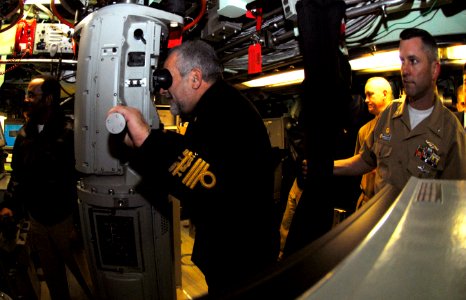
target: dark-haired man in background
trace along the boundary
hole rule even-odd
[[[46,75],[40,75],[30,81],[24,101],[24,116],[27,122],[19,131],[14,144],[11,164],[12,170],[11,177],[0,214],[2,216],[20,216],[22,212],[24,216],[32,222],[30,232],[32,243],[32,249],[38,256],[50,294],[52,300],[63,300],[70,299],[69,286],[66,273],[66,265],[83,288],[88,297],[91,298],[91,293],[81,273],[73,253],[73,241],[76,237],[75,222],[73,218],[77,209],[77,175],[75,169],[74,146],[74,136],[73,131],[60,106],[60,96],[61,88],[59,82],[54,77]]]

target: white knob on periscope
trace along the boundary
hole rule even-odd
[[[106,119],[106,127],[109,132],[113,134],[118,134],[122,132],[125,129],[126,125],[126,121],[124,117],[121,113],[114,112],[114,113],[109,114]]]

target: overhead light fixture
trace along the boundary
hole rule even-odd
[[[399,71],[401,66],[398,49],[394,50],[373,53],[369,55],[351,60],[349,61],[352,71],[356,71],[368,73],[372,73],[394,71]],[[236,85],[237,88],[242,89],[256,87],[275,87],[301,83],[304,78],[304,69],[297,69],[292,71],[284,72],[277,74],[265,76]],[[451,63],[466,64],[466,45],[458,45],[439,49],[439,55],[442,60],[447,60]]]
[[[262,86],[269,87],[282,86],[286,85],[295,84],[302,82],[304,78],[304,69],[298,69],[292,71],[284,72],[277,74],[265,76],[260,78],[244,82],[241,84],[247,87],[264,87]]]
[[[400,70],[401,64],[398,50],[391,50],[393,51],[379,52],[370,55],[355,59],[350,61],[351,67],[353,71],[376,72],[393,71]],[[439,56],[441,59],[456,63],[463,64],[466,62],[466,45],[458,45],[456,46],[452,46],[439,49]]]
[[[450,61],[450,63],[458,64],[463,65],[466,63],[466,45],[458,45],[456,46],[452,46],[441,49],[440,53],[440,57],[443,59]]]
[[[393,51],[379,52],[355,59],[349,61],[352,70],[357,71],[364,70],[372,72],[376,72],[391,71],[400,70],[401,62],[400,64],[399,51],[394,49]]]
[[[453,46],[444,48],[444,54],[445,58],[452,60],[466,60],[466,45],[459,45],[457,46]]]
[[[376,53],[369,56],[351,60],[350,63],[353,71],[358,71],[363,70],[373,72],[378,72],[400,70],[400,62],[398,50]],[[261,77],[256,79],[244,82],[238,86],[238,88],[267,87],[273,87],[282,86],[300,83],[304,80],[304,69],[297,69],[297,70]]]

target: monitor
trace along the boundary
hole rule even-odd
[[[15,140],[19,130],[21,129],[23,125],[23,121],[13,120],[5,120],[4,126],[4,130],[5,146],[8,148],[12,148],[14,145]]]

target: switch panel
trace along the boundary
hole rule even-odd
[[[65,24],[37,23],[36,27],[35,36],[35,41],[33,54],[50,54],[51,57],[58,53],[63,53],[72,54],[73,52],[72,38],[73,30]]]

